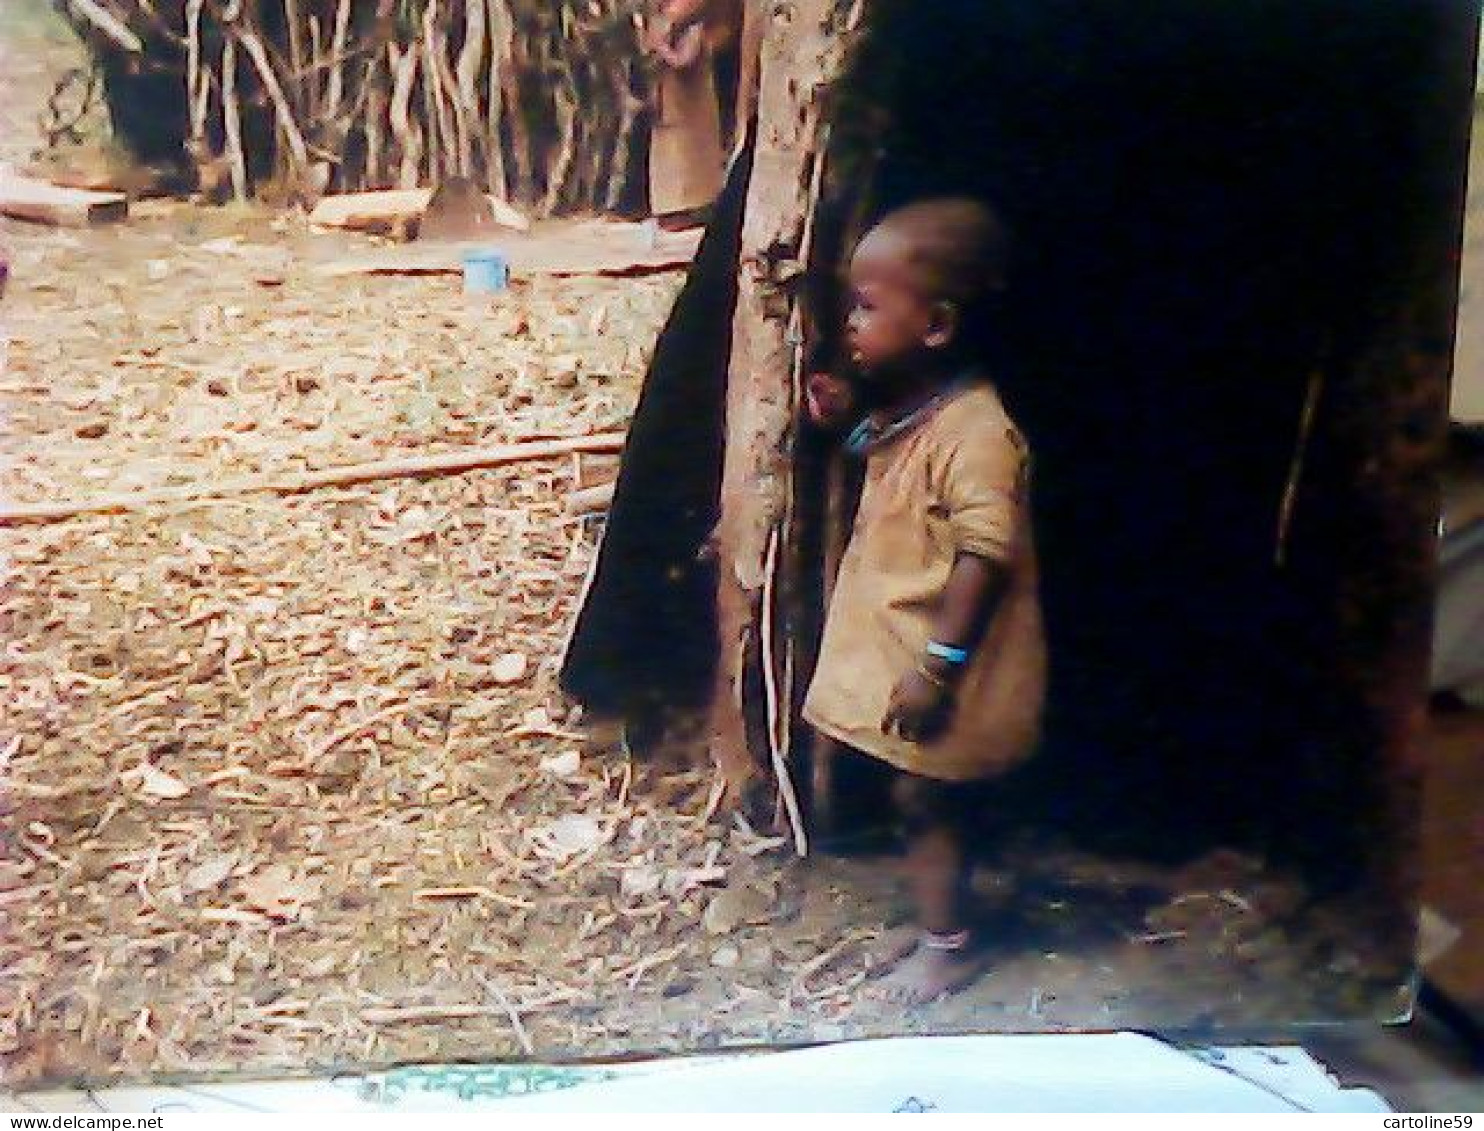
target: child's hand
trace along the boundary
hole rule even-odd
[[[808,375],[805,385],[805,397],[807,410],[811,421],[818,427],[828,429],[838,429],[849,423],[855,409],[855,397],[853,388],[849,382],[832,374],[819,372]]]
[[[951,717],[954,704],[953,692],[946,684],[936,682],[917,669],[913,669],[900,679],[893,690],[882,726],[883,733],[888,734],[895,732],[909,742],[929,742],[943,733]]]

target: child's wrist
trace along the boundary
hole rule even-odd
[[[956,686],[965,671],[971,656],[968,650],[934,641],[930,641],[925,648],[920,666],[933,678],[942,682],[948,686]]]
[[[955,645],[947,644],[934,639],[928,641],[925,647],[925,653],[931,659],[948,667],[955,668],[966,666],[971,656],[969,649]]]
[[[945,700],[952,699],[956,692],[956,684],[952,676],[935,670],[925,662],[920,662],[914,669],[917,676],[935,689],[939,696]]]

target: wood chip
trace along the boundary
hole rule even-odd
[[[520,653],[507,653],[497,659],[492,670],[492,676],[497,685],[509,686],[520,682],[526,678],[529,666],[527,657]]]

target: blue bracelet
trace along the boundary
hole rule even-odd
[[[926,651],[929,656],[943,661],[951,665],[958,666],[966,664],[970,657],[970,652],[965,649],[943,644],[936,641],[929,641],[926,647]]]

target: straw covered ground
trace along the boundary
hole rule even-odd
[[[1220,1024],[1375,1010],[1363,954],[1336,913],[1309,907],[1301,884],[1226,852],[1177,868],[1098,859],[1047,836],[1024,835],[996,852],[978,887],[991,916],[990,973],[959,998],[908,1015],[865,1002],[871,943],[904,908],[880,860],[794,859],[787,843],[719,811],[709,770],[638,764],[556,693],[555,668],[599,531],[564,505],[569,491],[613,476],[614,455],[561,455],[438,476],[162,501],[138,511],[0,528],[0,1058],[5,1082],[273,1072],[411,1061],[583,1057],[924,1031]],[[294,215],[141,203],[124,226],[81,232],[0,226],[14,275],[1,312],[8,352],[0,392],[5,505],[265,479],[516,442],[621,432],[679,277],[523,279],[504,297],[471,304],[448,277],[325,276],[314,264],[369,249],[365,238],[312,232]]]

